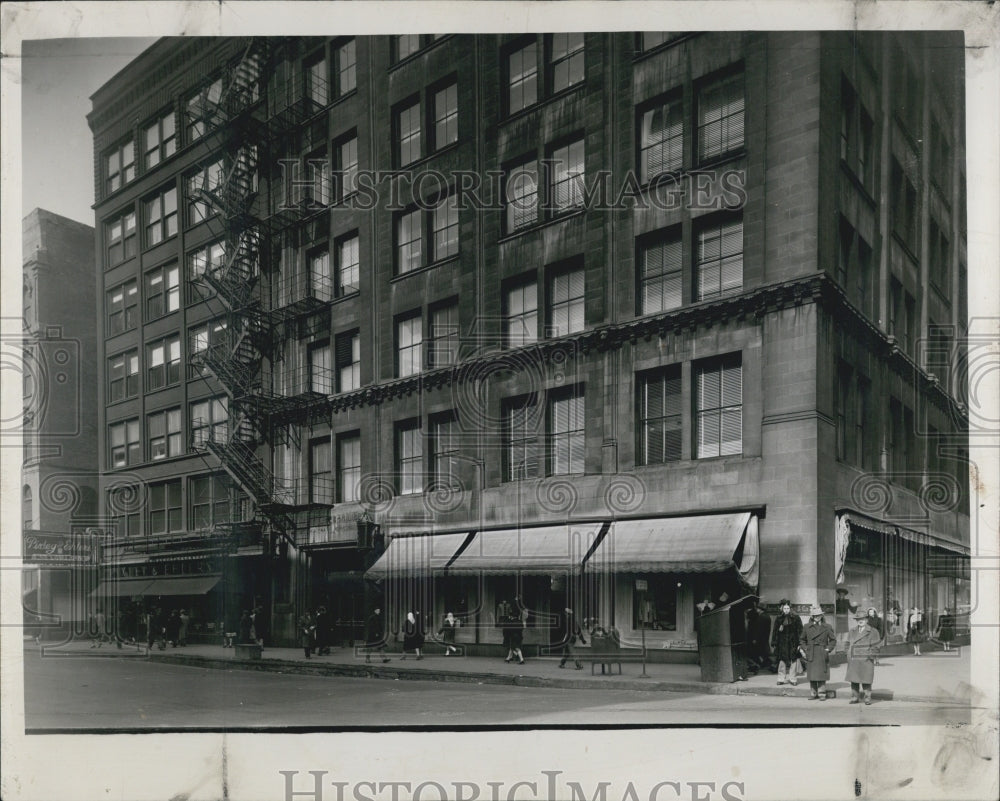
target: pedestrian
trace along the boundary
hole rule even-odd
[[[771,617],[767,613],[765,608],[758,599],[753,602],[748,612],[748,631],[749,649],[748,668],[751,673],[756,674],[766,668],[771,668],[770,647],[771,629]]]
[[[299,627],[302,647],[306,658],[311,658],[312,652],[315,646],[316,638],[316,626],[315,617],[307,609],[299,619]]]
[[[526,616],[526,610],[522,609],[519,597],[515,597],[513,607],[507,621],[508,637],[508,642],[511,656],[517,659],[519,664],[525,664],[522,651],[523,638]]]
[[[915,656],[921,656],[921,644],[926,641],[927,635],[922,610],[915,605],[910,611],[908,618],[907,625],[906,641],[913,646],[913,651]]]
[[[575,648],[576,643],[586,644],[585,638],[572,610],[568,607],[563,610],[565,636],[561,653],[561,659],[558,666],[563,669],[567,660],[573,657],[576,670],[581,670],[583,666],[577,655]]]
[[[183,607],[179,613],[178,645],[183,647],[187,645],[187,634],[190,621],[190,616]]]
[[[156,606],[150,614],[149,618],[148,637],[148,649],[152,649],[154,642],[157,642],[159,650],[165,650],[166,646],[166,630],[165,626],[166,620],[161,607]]]
[[[255,607],[251,616],[252,628],[252,640],[256,642],[263,650],[267,630],[267,626],[263,608],[259,605]]]
[[[881,636],[869,623],[869,614],[860,611],[855,614],[857,628],[848,633],[848,660],[845,681],[851,683],[852,695],[851,704],[857,704],[863,699],[865,705],[872,705],[871,691],[875,666],[881,640]]]
[[[329,616],[325,606],[321,605],[317,608],[315,617],[316,635],[316,643],[317,655],[328,655],[330,652],[330,635]]]
[[[502,600],[498,605],[496,615],[496,625],[501,629],[502,637],[502,651],[505,652],[505,662],[510,662],[513,657],[513,650],[511,646],[511,618],[513,614],[513,609],[507,600]]]
[[[869,607],[866,612],[867,618],[867,623],[868,627],[874,629],[878,635],[880,646],[886,635],[885,628],[886,624],[884,620],[878,613],[874,607]],[[878,656],[876,653],[874,664],[879,665]]]
[[[176,608],[171,611],[166,623],[166,638],[172,647],[177,647],[180,629],[180,620],[178,611]]]
[[[803,625],[798,615],[792,613],[791,602],[787,599],[782,599],[779,603],[780,614],[775,621],[770,640],[771,647],[774,651],[774,657],[777,663],[778,685],[789,684],[793,686],[797,684],[799,653],[799,646],[802,635]]]
[[[942,644],[944,651],[950,651],[950,645],[955,637],[955,618],[950,612],[949,608],[946,606],[939,618],[936,637]]]
[[[810,609],[810,621],[804,628],[800,640],[800,651],[807,664],[807,677],[810,683],[811,693],[810,700],[827,700],[826,683],[830,679],[829,664],[829,656],[836,646],[836,637],[832,628],[824,620],[821,606],[813,605]]]
[[[448,656],[452,653],[457,653],[458,649],[454,646],[457,628],[460,626],[460,621],[454,617],[453,613],[449,610],[446,614],[438,633],[444,643],[445,651],[444,655]]]
[[[383,620],[380,607],[376,607],[366,621],[366,629],[365,633],[366,645],[366,662],[370,663],[372,649],[382,655],[381,656],[383,663],[390,661],[385,654],[386,645]]]
[[[239,636],[238,643],[247,644],[253,642],[252,635],[252,622],[250,610],[243,610],[239,623]]]
[[[407,651],[414,651],[418,660],[422,660],[421,649],[424,643],[424,636],[418,612],[409,611],[403,625],[404,640],[403,638],[403,654],[401,659],[405,661]]]

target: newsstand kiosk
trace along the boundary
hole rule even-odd
[[[698,646],[701,670],[701,680],[707,682],[731,682],[747,679],[747,659],[746,648],[747,636],[746,613],[756,596],[748,595],[705,614],[699,620],[699,635]]]

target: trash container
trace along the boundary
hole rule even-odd
[[[698,643],[702,682],[732,682],[747,676],[746,642],[747,638],[746,623],[746,611],[755,596],[746,596],[723,606],[719,607],[699,618],[699,636]]]

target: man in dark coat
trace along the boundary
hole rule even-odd
[[[777,663],[778,685],[787,683],[794,686],[797,682],[799,653],[798,649],[803,629],[802,623],[798,615],[792,613],[791,604],[788,599],[782,599],[779,604],[780,614],[776,619],[771,634],[770,644],[775,653],[774,657]]]
[[[384,626],[384,620],[381,614],[381,607],[376,607],[367,619],[366,624],[365,636],[366,644],[366,662],[371,663],[371,652],[375,651],[381,655],[381,659],[383,663],[390,661],[385,655],[386,648]]]
[[[825,683],[830,679],[829,664],[829,656],[836,646],[836,636],[832,628],[824,621],[822,608],[814,604],[810,609],[811,619],[804,629],[800,641],[800,651],[807,664],[807,675],[812,692],[810,700],[827,700]]]
[[[317,609],[315,617],[316,635],[316,651],[317,655],[328,655],[330,652],[330,628],[329,615],[325,607],[321,605]]]
[[[575,662],[575,667],[578,671],[582,669],[582,663],[576,655],[574,647],[577,643],[586,644],[582,630],[579,625],[571,608],[564,608],[564,629],[566,636],[563,644],[559,666],[561,668],[565,667],[565,663],[569,658],[573,658]]]
[[[881,640],[880,634],[870,625],[867,613],[859,612],[855,615],[857,627],[848,634],[848,660],[845,680],[851,683],[852,695],[851,704],[857,704],[863,698],[865,705],[871,705],[871,689],[873,681],[875,661],[877,657]]]
[[[748,612],[749,668],[750,672],[755,674],[764,669],[771,667],[770,651],[771,619],[764,607],[758,600],[753,603]]]

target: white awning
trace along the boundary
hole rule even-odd
[[[448,575],[525,573],[548,574],[580,570],[602,527],[602,523],[588,523],[479,532],[469,546],[462,551],[448,567]]]
[[[429,575],[434,572],[443,570],[458,550],[469,537],[470,532],[398,537],[391,539],[384,553],[365,574],[365,578],[374,579],[381,579],[392,576],[409,575]]]

